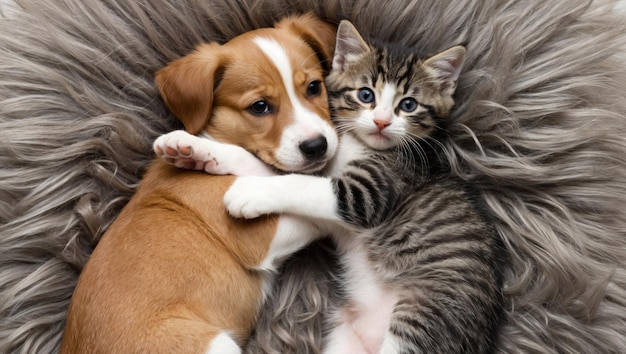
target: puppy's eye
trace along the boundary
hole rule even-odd
[[[251,104],[247,109],[252,115],[259,116],[263,116],[268,114],[271,112],[271,108],[269,103],[267,101],[263,100],[259,100]]]
[[[358,99],[364,103],[373,103],[375,99],[375,97],[374,92],[370,89],[365,87],[360,89],[359,88],[357,95]]]
[[[321,93],[322,89],[321,85],[321,81],[317,80],[310,82],[307,87],[307,94],[309,97],[313,97],[317,96]]]
[[[401,110],[407,113],[410,113],[416,110],[418,106],[418,104],[416,100],[412,98],[405,98],[400,102],[399,107]]]

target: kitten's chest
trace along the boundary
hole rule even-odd
[[[374,271],[368,259],[365,247],[359,241],[357,237],[339,243],[339,248],[343,251],[342,262],[346,270],[346,286],[347,300],[346,305],[340,315],[340,320],[349,324],[362,341],[365,347],[375,350],[381,346],[389,326],[391,314],[398,299],[395,291],[381,281]]]
[[[330,163],[326,171],[327,174],[332,177],[337,177],[341,176],[346,166],[352,161],[358,160],[368,155],[369,149],[361,142],[351,134],[341,134],[337,151],[333,159]]]

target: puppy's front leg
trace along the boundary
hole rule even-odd
[[[269,177],[238,177],[224,196],[224,204],[231,215],[248,219],[256,218],[262,215],[276,213],[286,213],[305,217],[343,223],[337,207],[338,203],[335,190],[331,178],[292,174],[288,175]]]
[[[215,141],[208,136],[195,136],[180,129],[160,136],[153,145],[155,153],[169,163],[181,168],[200,170],[217,175],[256,176],[270,176],[277,175],[275,171],[251,153],[239,146]]]

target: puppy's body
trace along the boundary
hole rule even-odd
[[[233,181],[233,177],[209,175],[175,168],[157,159],[146,173],[136,193],[99,243],[81,275],[71,302],[61,353],[239,353],[256,321],[256,317],[266,289],[271,283],[271,273],[283,258],[308,244],[318,234],[295,231],[311,229],[296,219],[286,216],[265,218],[257,221],[241,221],[229,217],[222,204],[223,196]],[[157,73],[157,84],[166,103],[191,134],[206,132],[214,139],[243,147],[277,169],[287,171],[310,172],[323,168],[336,149],[337,137],[331,125],[323,83],[317,87],[323,78],[323,61],[330,58],[334,44],[334,27],[308,16],[285,19],[271,29],[262,29],[244,34],[221,46],[214,43],[200,46],[197,51],[172,63]],[[231,165],[220,167],[237,169],[243,166]],[[269,169],[264,164],[257,169]]]
[[[219,335],[225,328],[236,341],[242,342],[254,324],[254,317],[262,295],[261,274],[252,271],[263,259],[268,250],[259,245],[269,246],[279,219],[273,218],[251,223],[240,223],[227,216],[220,204],[198,199],[219,200],[232,181],[229,177],[214,178],[180,171],[162,162],[156,162],[146,174],[137,192],[96,248],[80,279],[80,285],[75,292],[62,349],[65,352],[152,352],[187,353],[209,348],[207,339]]]

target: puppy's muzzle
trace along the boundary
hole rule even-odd
[[[328,148],[327,138],[321,135],[314,138],[303,141],[299,146],[299,149],[308,160],[316,160],[324,157],[326,153]]]

